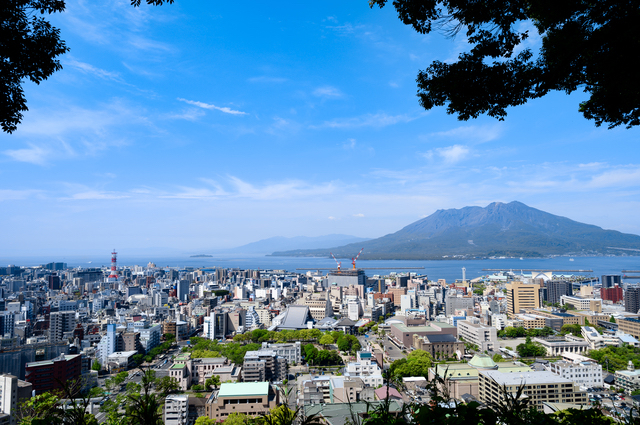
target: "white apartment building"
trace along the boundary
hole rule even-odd
[[[548,370],[554,374],[570,380],[577,384],[582,388],[599,387],[603,387],[603,379],[602,366],[593,362],[569,362],[563,360],[549,363]]]
[[[176,394],[166,396],[164,410],[164,425],[186,425],[188,420],[188,395]]]
[[[345,376],[350,377],[357,377],[362,379],[366,386],[376,387],[383,384],[383,379],[381,370],[377,363],[372,362],[372,352],[360,351],[357,354],[357,361],[355,362],[348,363],[345,368]]]
[[[601,335],[595,328],[588,326],[583,326],[581,330],[582,335],[584,339],[589,345],[592,350],[604,348],[608,346],[617,346],[621,345],[621,341],[617,336],[605,335]]]
[[[299,341],[294,343],[275,343],[263,342],[261,348],[264,350],[270,350],[274,351],[277,355],[286,359],[289,365],[294,364],[300,364],[302,360],[301,349],[301,344]]]
[[[15,425],[17,423],[16,418],[16,414],[19,404],[26,399],[31,397],[32,384],[24,381],[19,380],[16,376],[6,374],[2,374],[0,377],[0,423],[7,423],[11,425]]]

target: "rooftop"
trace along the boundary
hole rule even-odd
[[[485,370],[487,371],[481,371],[480,373],[491,378],[500,385],[504,385],[509,386],[526,384],[524,385],[546,384],[550,383],[554,384],[573,383],[573,381],[554,374],[552,372],[544,371],[535,371],[520,373],[506,373],[498,371]]]
[[[269,389],[269,382],[244,382],[242,383],[222,383],[217,397],[228,397],[251,396],[259,396],[268,395]]]

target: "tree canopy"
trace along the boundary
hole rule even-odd
[[[62,68],[58,57],[70,50],[61,38],[59,29],[53,26],[44,16],[63,12],[65,8],[65,0],[13,0],[0,2],[0,63],[0,125],[4,132],[13,133],[23,118],[23,112],[28,111],[27,102],[22,85],[27,80],[39,84]],[[164,3],[173,3],[174,0],[144,0],[149,5],[160,5]],[[131,4],[135,7],[139,6],[143,0],[131,0]]]
[[[640,124],[640,81],[636,78],[637,70],[629,58],[635,57],[640,50],[640,37],[634,27],[640,16],[640,3],[631,1],[605,0],[594,2],[575,0],[559,2],[522,0],[510,1],[499,0],[479,1],[453,0],[394,0],[393,4],[401,21],[423,35],[439,30],[452,37],[460,33],[467,38],[471,50],[459,54],[457,61],[452,63],[435,61],[417,75],[419,103],[426,109],[447,105],[447,113],[456,114],[461,121],[485,114],[503,121],[508,107],[517,106],[555,91],[570,93],[581,90],[589,95],[588,99],[580,103],[579,110],[585,118],[594,120],[596,127],[606,123],[610,129],[623,124],[629,128]],[[370,0],[370,6],[384,7],[388,0]],[[535,51],[531,42],[537,34],[542,41]]]

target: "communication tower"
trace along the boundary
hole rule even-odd
[[[117,253],[114,248],[112,253],[110,254],[112,255],[111,260],[111,269],[110,273],[109,278],[113,278],[117,279],[118,278],[117,271]]]

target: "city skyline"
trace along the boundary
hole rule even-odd
[[[60,59],[65,68],[40,85],[25,84],[29,110],[15,134],[0,136],[0,199],[4,254],[71,254],[103,247],[142,251],[155,247],[174,247],[178,250],[229,248],[275,236],[317,236],[336,233],[373,238],[393,232],[437,210],[517,200],[538,209],[609,229],[640,235],[636,214],[640,181],[637,144],[638,130],[597,128],[577,112],[582,95],[554,94],[511,110],[504,123],[485,117],[462,123],[439,107],[427,113],[417,104],[415,76],[434,60],[450,61],[466,46],[462,36],[451,41],[440,35],[422,36],[400,23],[392,7],[370,9],[367,2],[314,4],[297,6],[221,4],[210,10],[203,1],[134,9],[125,1],[89,5],[76,0],[67,2],[67,12],[51,17],[71,51]]]

